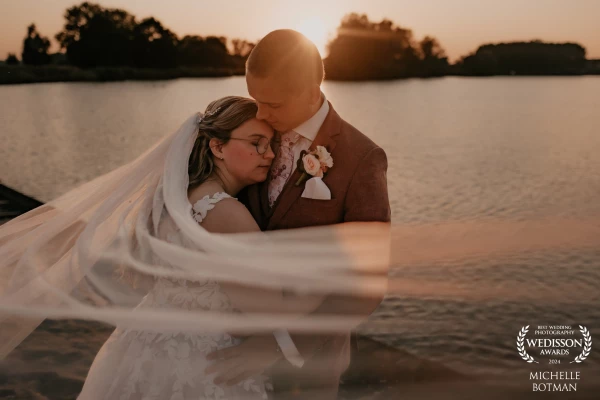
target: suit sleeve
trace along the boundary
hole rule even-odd
[[[390,222],[391,216],[387,186],[387,158],[383,149],[376,147],[366,154],[360,162],[353,176],[345,199],[344,222],[367,222],[371,221],[384,222]],[[362,297],[336,294],[327,296],[323,303],[311,314],[341,314],[367,317],[378,307],[384,296]],[[327,342],[336,338],[336,335],[310,335],[293,333],[291,336],[295,345],[303,358],[309,359]]]
[[[387,182],[387,158],[383,149],[376,147],[369,152],[359,163],[352,179],[345,199],[344,222],[363,222],[367,221],[390,222],[391,214],[388,195]]]

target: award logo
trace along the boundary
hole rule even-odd
[[[521,358],[529,364],[549,364],[555,367],[560,365],[577,364],[584,362],[591,352],[592,342],[590,331],[585,327],[579,324],[579,330],[574,329],[570,326],[562,325],[537,326],[532,335],[528,337],[529,325],[522,327],[517,336],[517,350]],[[580,378],[580,372],[569,367],[569,371],[538,371],[530,373],[530,381],[538,381],[533,383],[532,391],[577,391],[577,382]]]

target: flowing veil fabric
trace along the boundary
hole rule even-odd
[[[166,137],[134,161],[9,222],[0,228],[0,358],[7,356],[44,318],[73,318],[98,320],[127,329],[147,329],[177,332],[203,332],[209,331],[234,333],[270,332],[280,328],[304,332],[327,332],[346,331],[364,320],[364,316],[341,313],[337,315],[310,315],[326,295],[339,294],[355,297],[383,296],[387,286],[387,270],[389,266],[389,226],[381,223],[360,223],[273,233],[223,235],[207,233],[193,218],[187,195],[188,180],[187,163],[198,129],[198,114],[194,114],[174,133]],[[227,313],[204,310],[180,310],[136,307],[159,278],[194,281],[212,279],[222,284],[238,312]]]

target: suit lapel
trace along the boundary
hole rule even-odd
[[[304,189],[304,182],[297,187],[295,184],[301,175],[300,171],[296,168],[284,186],[279,197],[272,208],[272,213],[268,223],[267,230],[272,229],[285,215],[289,209],[301,195]],[[309,150],[310,151],[314,150],[318,146],[325,146],[331,154],[336,144],[336,136],[339,135],[341,128],[341,119],[329,102],[329,112]],[[269,208],[268,203],[268,188],[266,194],[266,207]],[[268,183],[263,186],[268,186]]]

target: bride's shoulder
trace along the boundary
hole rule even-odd
[[[202,222],[203,227],[210,232],[219,233],[235,233],[261,231],[250,213],[242,203],[231,197],[227,197],[219,201],[206,215]]]
[[[219,192],[223,192],[222,187],[214,182],[205,182],[192,189],[188,189],[188,198],[191,204],[194,204],[207,196],[211,197],[215,194]]]
[[[260,230],[255,221],[245,206],[236,199],[221,191],[205,187],[188,193],[188,197],[193,207],[194,218],[201,224],[203,228],[210,232],[217,233],[230,233],[251,232]]]

